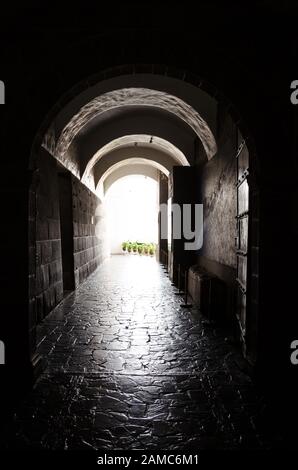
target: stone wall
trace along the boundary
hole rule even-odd
[[[207,163],[204,167],[201,174],[201,199],[204,206],[204,242],[201,254],[224,265],[234,268],[236,267],[235,244],[235,236],[236,230],[235,217],[237,213],[236,198],[236,190],[235,185],[237,180],[236,155],[237,149],[236,128],[229,117],[226,115],[221,117],[221,122],[219,130],[218,149],[216,156]]]
[[[105,236],[103,220],[101,213],[102,208],[100,199],[91,191],[80,182],[76,177],[72,176],[73,208],[74,266],[75,288],[83,281],[98,267],[105,257],[105,251],[104,236]]]
[[[62,299],[64,291],[75,288],[89,276],[99,265],[103,260],[106,254],[104,250],[104,241],[105,231],[100,229],[103,225],[103,218],[100,213],[101,205],[101,200],[68,171],[59,167],[57,162],[43,147],[38,158],[38,182],[36,186],[36,196],[32,191],[30,207],[30,241],[30,271],[29,275],[30,287],[30,308],[33,323],[41,321]],[[70,201],[72,212],[69,219],[69,226],[70,238],[61,240],[60,212],[62,208],[58,193],[64,190],[60,180],[62,175],[70,179]],[[62,251],[63,246],[71,250],[68,257],[72,261],[66,266],[66,259]],[[74,275],[74,285],[70,287],[71,282],[65,283],[70,274]],[[36,231],[36,249],[34,245],[34,231]],[[63,192],[62,197],[65,203],[65,196]],[[70,268],[74,273],[69,273]]]
[[[237,193],[236,189],[237,173],[236,159],[237,147],[237,129],[230,116],[223,110],[219,108],[217,140],[218,144],[218,152],[214,157],[198,170],[199,176],[199,183],[200,199],[203,204],[204,212],[204,235],[203,248],[199,251],[198,264],[217,276],[226,284],[226,301],[222,309],[225,316],[232,317],[234,309],[234,286],[236,275],[236,251],[235,246],[237,203]]]
[[[44,149],[41,150],[38,160],[38,170],[39,179],[36,190],[36,307],[37,321],[41,320],[62,300],[63,296],[62,266],[59,203],[59,194],[57,174],[57,163],[49,153]]]

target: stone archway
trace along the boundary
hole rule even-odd
[[[217,90],[207,93],[200,88],[196,88],[199,97],[193,99],[191,104],[191,92],[195,93],[194,85],[167,76],[159,75],[144,74],[122,77],[119,69],[114,77],[89,87],[74,96],[70,93],[69,102],[57,114],[48,125],[42,125],[47,131],[39,136],[39,142],[43,149],[78,179],[88,187],[88,194],[94,193],[103,175],[114,165],[122,159],[116,155],[123,151],[122,158],[129,149],[123,149],[124,136],[113,123],[122,123],[121,118],[143,110],[142,114],[151,113],[160,120],[159,127],[163,131],[154,138],[156,147],[161,152],[165,151],[163,142],[169,139],[170,144],[176,149],[176,158],[183,158],[183,151],[187,153],[187,162],[200,172],[203,167],[220,150],[213,133],[218,137],[218,129],[216,130],[216,116],[223,114],[229,122],[228,126],[236,132],[234,154],[235,159],[240,155],[243,149],[252,149],[252,142],[238,119],[229,115],[233,109],[221,96]],[[141,135],[147,127],[139,127],[140,120],[130,120],[129,131],[137,130],[137,134],[128,134],[127,139],[136,144],[136,135]],[[250,153],[250,181],[254,201],[258,196],[255,180],[254,155]],[[203,255],[203,265],[221,275],[221,268],[216,266],[211,259],[208,263]],[[110,140],[97,142],[98,131],[101,127],[106,130]],[[249,333],[244,340],[246,354],[253,360],[253,353],[248,352]],[[223,277],[225,281],[230,275],[230,297],[233,290],[233,278],[228,271]],[[247,293],[250,288],[250,260],[247,266]],[[139,85],[149,84],[151,78],[157,90],[142,87]],[[202,118],[196,109],[200,104],[208,123]],[[137,145],[144,157],[145,146],[140,140]],[[123,79],[124,88],[118,88],[114,91],[109,91],[110,87],[118,86]],[[251,329],[255,328],[256,318],[250,317]],[[179,96],[175,98],[173,94],[177,86],[179,82]],[[102,90],[101,98],[91,96]],[[255,279],[259,274],[254,270],[252,274]],[[93,144],[88,145],[89,133]],[[166,159],[159,162],[167,167]],[[252,230],[259,230],[256,222]],[[257,252],[258,246],[249,247]],[[160,127],[162,120],[168,124]],[[250,209],[254,211],[254,205],[250,203]],[[113,129],[113,133],[109,133],[109,126]],[[165,91],[168,80],[168,93]],[[130,80],[134,87],[128,86]],[[202,82],[197,78],[198,86]],[[147,158],[151,158],[149,149]],[[34,166],[34,155],[31,161]],[[97,266],[92,262],[93,269]],[[38,145],[36,139],[35,150]],[[251,349],[255,351],[255,344]],[[66,115],[69,121],[65,122]],[[188,101],[183,101],[182,96]],[[242,173],[239,177],[244,178]]]

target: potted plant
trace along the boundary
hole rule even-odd
[[[123,242],[122,243],[122,248],[123,252],[126,252],[127,251],[127,247],[128,243],[125,241]]]
[[[152,257],[153,256],[155,252],[155,248],[153,244],[151,244],[149,248],[149,253]]]
[[[132,242],[132,247],[133,253],[136,253],[137,251],[137,244],[135,241],[133,244]]]
[[[144,248],[143,244],[139,243],[137,249],[139,254],[142,255],[143,253]]]
[[[147,256],[148,255],[149,249],[149,248],[148,244],[144,244],[144,252]]]
[[[127,246],[127,250],[130,254],[132,250],[132,243],[130,242],[128,242]]]

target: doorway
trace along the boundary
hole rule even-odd
[[[138,247],[134,245],[151,244],[156,246],[158,242],[158,184],[156,180],[150,177],[144,175],[132,174],[132,175],[123,177],[116,181],[108,190],[105,198],[105,202],[108,219],[108,225],[110,248],[110,254],[121,254],[123,243],[131,243],[136,252]]]

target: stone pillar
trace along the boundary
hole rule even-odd
[[[164,174],[160,172],[159,175],[159,205],[168,205],[168,178]],[[159,213],[159,260],[163,263],[167,264],[168,254],[168,238],[161,238],[161,213]],[[165,232],[167,229],[167,217],[166,220],[163,220],[163,228]]]
[[[183,204],[191,204],[193,208],[197,201],[196,194],[195,175],[195,171],[194,167],[190,167],[174,166],[169,179],[169,196],[171,203],[171,208],[175,207],[174,205],[180,206],[181,214],[180,226],[181,228],[181,239],[173,239],[173,231],[171,228],[171,236],[169,258],[169,270],[170,276],[174,283],[178,284],[178,277],[179,265],[181,274],[184,274],[185,269],[195,263],[196,252],[185,250],[185,242],[189,241],[184,238],[183,233]],[[172,229],[173,227],[173,209],[172,211]]]

